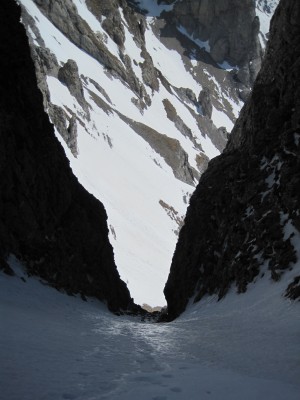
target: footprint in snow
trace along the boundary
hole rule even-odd
[[[174,376],[171,374],[166,374],[168,373],[160,375],[165,378],[171,378]]]
[[[173,387],[169,389],[172,390],[170,391],[177,393],[182,392],[182,389],[178,387]]]
[[[78,372],[78,375],[86,377],[87,376],[89,376],[89,373],[85,372],[80,372],[82,371]]]
[[[67,393],[63,393],[62,396],[62,398],[68,400],[72,400],[76,399],[77,396],[74,394]]]

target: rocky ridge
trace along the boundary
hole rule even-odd
[[[259,18],[256,14],[256,0],[249,0],[241,2],[238,0],[219,0],[211,2],[204,0],[201,1],[195,0],[180,1],[175,3],[172,13],[173,23],[180,27],[183,27],[193,39],[202,41],[209,52],[212,61],[219,65],[227,63],[233,67],[232,75],[235,81],[242,99],[245,100],[245,94],[252,85],[261,66],[261,62],[263,55],[263,51],[259,40],[260,24]]]
[[[300,4],[293,0],[280,1],[272,22],[269,44],[262,68],[255,83],[251,97],[244,107],[231,135],[229,142],[223,154],[211,161],[190,201],[184,227],[182,228],[173,258],[170,274],[165,289],[168,306],[169,318],[173,319],[184,310],[189,300],[198,301],[205,295],[217,294],[219,299],[226,295],[230,287],[235,286],[238,293],[246,291],[249,283],[264,276],[276,281],[287,271],[293,271],[294,277],[285,294],[294,299],[300,296],[299,276],[300,208],[300,119],[300,84],[299,68],[300,62],[299,31]]]
[[[14,256],[24,263],[29,275],[36,275],[56,288],[64,290],[69,294],[81,294],[82,297],[93,296],[105,302],[112,311],[123,310],[133,307],[133,303],[126,285],[120,278],[115,265],[112,247],[108,238],[107,216],[103,205],[85,190],[73,175],[61,146],[55,137],[53,126],[43,108],[43,99],[38,87],[25,29],[20,23],[21,10],[14,0],[8,0],[1,3],[0,22],[0,36],[7,39],[0,44],[2,57],[0,79],[0,134],[1,138],[0,177],[0,268],[12,275],[9,265],[10,256]]]
[[[50,0],[46,1],[34,0],[35,3],[53,24],[58,29],[74,44],[102,64],[111,76],[122,80],[126,86],[128,85],[136,97],[135,104],[139,107],[141,112],[151,105],[153,93],[159,90],[161,79],[166,81],[161,84],[168,85],[169,90],[177,90],[166,79],[154,65],[152,58],[146,47],[145,34],[147,23],[144,15],[137,6],[133,8],[131,3],[124,0],[113,1],[108,4],[99,3],[92,0],[87,0],[86,5],[90,11],[97,19],[105,32],[94,32],[84,19],[80,16],[75,4],[71,0],[65,1]],[[46,47],[34,20],[23,6],[23,22],[28,30],[32,51],[33,58],[36,64],[39,86],[44,96],[45,109],[48,109],[52,120],[59,132],[69,145],[70,141],[67,128],[74,114],[70,115],[70,110],[59,109],[51,102],[46,77],[51,76],[56,77],[69,88],[70,94],[76,98],[82,109],[80,122],[85,124],[88,131],[89,111],[90,106],[84,96],[82,86],[85,85],[84,78],[79,76],[76,60],[68,60],[65,66],[58,63],[54,54]],[[140,49],[140,55],[144,62],[140,62],[141,76],[140,78],[133,67],[132,60],[126,52],[125,44],[126,38],[124,24],[125,22],[136,44]],[[207,114],[204,107],[204,113],[198,119],[199,126],[209,137],[211,131],[216,133],[211,135],[213,141],[217,131],[213,122],[210,130],[206,128],[207,122],[211,120],[212,112]],[[110,52],[107,42],[107,36],[118,46],[118,57]],[[221,133],[217,133],[218,138],[216,145],[218,149],[223,150],[227,139]],[[78,155],[76,136],[71,139],[72,145],[71,150],[74,156]],[[211,103],[211,95],[216,90],[205,88],[207,95],[206,102]],[[69,69],[68,82],[61,78],[62,74]],[[197,96],[193,92],[195,106],[201,106],[201,100],[197,102]],[[230,113],[230,104],[222,111]],[[147,87],[153,92],[147,92]],[[64,116],[65,123],[61,124]],[[36,38],[33,39],[32,32]],[[232,114],[230,118],[235,118]]]

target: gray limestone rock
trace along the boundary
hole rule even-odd
[[[167,164],[172,168],[174,176],[178,179],[190,185],[194,186],[196,180],[198,180],[200,175],[198,171],[191,167],[188,160],[188,154],[184,150],[178,140],[171,138],[164,134],[160,133],[144,124],[130,119],[123,115],[119,114],[122,119],[138,134],[149,143],[152,148],[162,157],[163,157]]]
[[[77,136],[77,124],[76,117],[77,116],[73,115],[72,116],[69,120],[69,124],[67,128],[68,135],[67,144],[74,156],[77,157],[78,155]]]
[[[259,32],[259,20],[255,13],[255,0],[217,0],[213,1],[205,0],[183,0],[175,4],[172,12],[175,23],[184,27],[190,35],[203,41],[208,41],[210,48],[210,54],[213,60],[217,63],[229,62],[233,66],[241,67],[250,66],[251,61],[262,59],[262,52],[258,36]],[[250,77],[250,84],[253,83],[260,66],[257,60],[253,66],[253,70]]]
[[[149,103],[149,98],[143,84],[139,81],[132,68],[130,58],[123,54],[125,38],[125,33],[120,13],[120,7],[122,10],[130,32],[137,45],[144,49],[145,41],[144,35],[146,27],[146,22],[144,16],[136,13],[128,5],[126,1],[122,0],[116,0],[108,2],[101,2],[93,0],[87,0],[87,5],[90,10],[102,24],[102,26],[119,47],[124,69],[124,73],[121,73],[110,64],[110,68],[118,74],[133,90],[138,95],[140,102]],[[144,82],[155,90],[157,90],[158,84],[152,60],[145,48],[142,55],[145,59],[143,66],[143,78]]]
[[[246,102],[248,99],[251,93],[251,90],[249,88],[245,87],[243,88],[241,88],[239,92],[239,95],[242,101]]]
[[[102,26],[103,28],[112,39],[118,46],[122,48],[124,47],[125,37],[125,33],[120,13],[118,9],[116,9],[115,12],[110,15],[103,21]]]
[[[159,89],[159,81],[157,75],[158,75],[153,63],[152,58],[148,52],[147,51],[144,45],[143,44],[142,49],[141,56],[146,60],[142,63],[141,63],[143,82],[148,86],[154,91],[158,91]]]
[[[213,59],[216,63],[221,63],[228,58],[229,53],[230,45],[229,41],[227,37],[220,37],[220,38],[216,40],[213,44],[211,48],[210,54]]]
[[[178,131],[182,133],[182,135],[188,137],[193,143],[195,147],[202,151],[202,147],[201,147],[200,143],[197,142],[191,130],[184,122],[177,113],[176,109],[168,99],[164,99],[163,102],[167,116],[168,119],[172,121],[178,130]]]
[[[76,116],[72,114],[71,119],[62,107],[49,103],[48,109],[48,113],[51,120],[64,140],[74,156],[74,157],[78,157],[77,134],[77,129]]]
[[[78,15],[76,7],[71,0],[50,0],[46,2],[37,0],[34,0],[41,10],[60,31],[67,36],[70,41],[89,54],[109,70],[125,81],[128,81],[128,75],[125,68],[119,60],[107,50],[102,41],[91,29],[83,19]],[[131,79],[130,81],[131,87],[136,93],[140,93],[140,88],[137,84],[137,80]]]
[[[193,103],[196,104],[197,102],[196,96],[194,92],[189,88],[186,88],[185,90],[185,94],[188,99]]]
[[[212,103],[210,94],[210,90],[207,88],[203,88],[200,93],[199,95],[198,102],[202,110],[203,115],[206,116],[211,119],[212,113]]]
[[[83,109],[89,118],[89,113],[88,104],[85,99],[83,89],[82,83],[79,75],[77,63],[73,60],[69,59],[58,71],[58,79],[65,85],[66,85],[71,95],[74,96]]]
[[[190,88],[186,88],[182,87],[178,88],[174,87],[174,88],[181,99],[185,102],[190,102],[196,106],[198,105],[198,102],[195,94]]]
[[[229,136],[229,134],[226,128],[227,127],[222,127],[224,126],[218,128],[218,132],[227,140]]]
[[[237,71],[236,76],[237,80],[241,83],[246,86],[249,86],[250,82],[250,74],[249,65],[244,65]]]

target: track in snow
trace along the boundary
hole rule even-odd
[[[232,293],[224,301],[217,303],[214,298],[208,298],[204,302],[191,307],[181,318],[169,324],[142,323],[135,317],[116,317],[110,314],[101,303],[91,300],[84,302],[78,298],[66,296],[32,278],[27,278],[20,267],[15,267],[19,277],[13,278],[0,274],[0,370],[0,400],[58,400],[62,399],[95,400],[102,399],[117,400],[169,400],[173,399],[248,400],[260,399],[285,400],[298,400],[300,391],[299,337],[300,329],[299,304],[284,300],[280,295],[287,282],[275,284],[262,280],[251,287],[248,293],[238,296]],[[22,275],[27,281],[21,281]]]

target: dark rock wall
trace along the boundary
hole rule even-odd
[[[275,280],[279,280],[284,271],[293,267],[298,258],[292,242],[299,240],[300,222],[300,24],[300,3],[295,0],[282,0],[272,20],[269,46],[261,71],[254,86],[253,92],[234,128],[229,142],[224,153],[211,161],[191,199],[185,220],[174,255],[170,273],[165,289],[170,319],[175,318],[183,311],[192,296],[197,302],[204,294],[217,294],[220,298],[225,295],[231,285],[235,285],[238,292],[245,292],[248,284],[257,276],[266,274]],[[287,293],[292,299],[300,296],[299,277],[289,287]]]
[[[113,251],[108,239],[107,217],[103,205],[82,188],[72,173],[62,148],[54,135],[53,127],[43,109],[42,93],[37,89],[35,72],[24,27],[20,23],[20,9],[14,0],[6,0],[0,4],[0,52],[1,56],[0,67],[0,238],[0,264],[5,270],[5,259],[9,254],[13,254],[24,262],[30,274],[38,275],[59,289],[64,289],[69,293],[79,293],[96,297],[106,302],[111,310],[124,309],[133,304],[129,292],[125,284],[121,281],[114,262]]]
[[[183,0],[175,4],[173,12],[176,23],[182,26],[196,39],[209,42],[211,56],[215,62],[220,63],[227,61],[233,65],[243,69],[243,79],[242,83],[249,85],[254,81],[261,65],[261,60],[262,54],[258,36],[260,23],[255,14],[255,0],[216,0],[212,1],[208,0]]]

